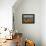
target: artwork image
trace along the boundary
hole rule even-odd
[[[35,19],[35,15],[33,14],[22,14],[22,24],[34,24],[35,20],[33,19]]]

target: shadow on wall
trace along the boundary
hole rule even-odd
[[[40,16],[41,18],[40,13],[40,0],[19,0],[21,1],[17,0],[19,1],[15,3],[12,10],[13,10],[14,18],[14,24],[12,25],[16,25],[13,27],[16,27],[14,28],[18,30],[18,32],[22,32],[23,33],[23,37],[26,39],[27,37],[27,39],[31,39],[35,41],[36,46],[41,46],[41,36],[40,38],[41,34],[40,33],[41,29],[40,22],[41,24],[40,20]],[[35,14],[35,23],[33,24],[22,24],[22,14]],[[38,36],[37,34],[38,32]],[[28,33],[28,37],[27,35]]]

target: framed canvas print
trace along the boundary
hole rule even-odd
[[[22,14],[22,24],[34,24],[35,22],[35,14]]]

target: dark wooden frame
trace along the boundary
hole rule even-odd
[[[35,14],[22,14],[22,24],[34,24],[35,22]],[[30,23],[24,23],[23,18],[24,20],[24,16],[29,16],[27,15],[32,16],[33,16],[33,21]],[[27,17],[27,19],[28,19],[28,18]]]

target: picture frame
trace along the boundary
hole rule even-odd
[[[35,22],[35,14],[22,14],[22,24],[34,24]]]

